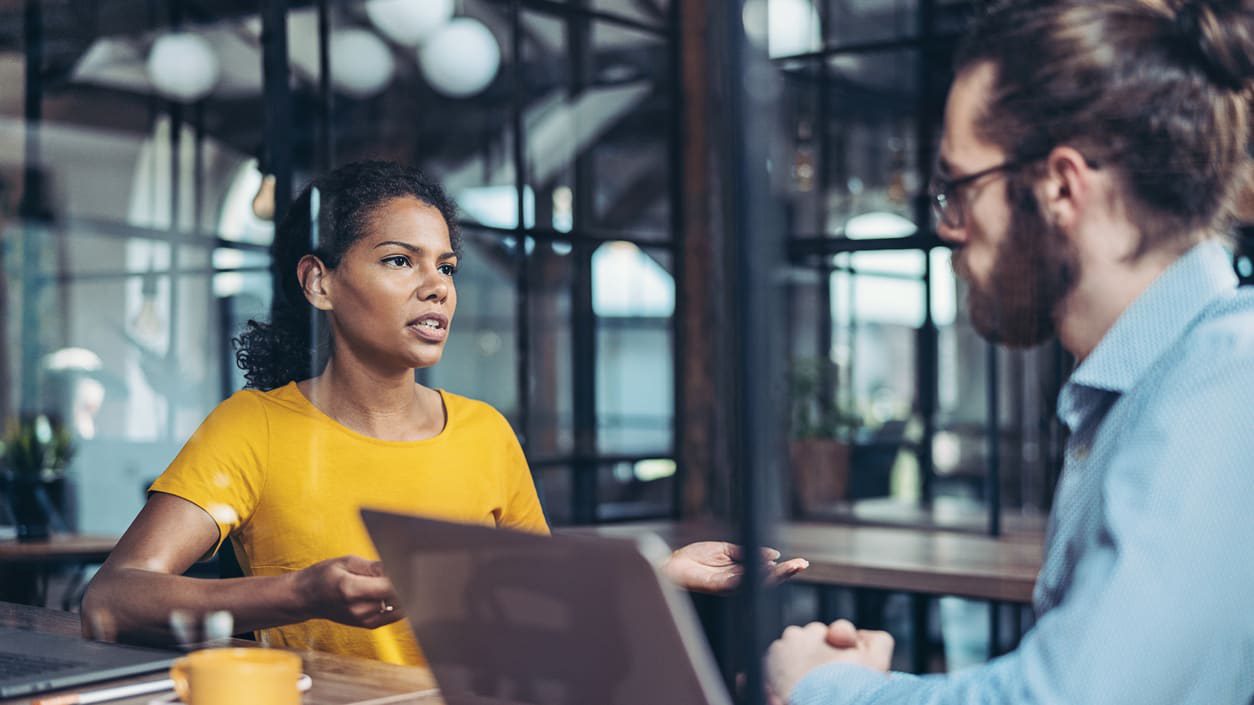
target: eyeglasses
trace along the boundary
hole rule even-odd
[[[965,201],[960,190],[984,177],[1000,172],[1008,172],[1039,160],[1044,157],[1033,157],[1028,159],[1010,160],[971,174],[955,179],[948,179],[938,174],[934,175],[929,186],[929,199],[933,212],[938,220],[949,228],[961,229],[965,222]]]

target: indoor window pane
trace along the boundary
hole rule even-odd
[[[662,27],[668,22],[669,10],[672,0],[559,0],[559,2],[581,7],[596,13],[605,13],[616,17],[651,26]]]
[[[910,37],[918,34],[918,0],[818,0],[827,28],[825,43],[828,47]]]
[[[485,401],[507,416],[515,425],[515,431],[522,432],[518,427],[516,315],[517,290],[516,285],[517,260],[512,249],[497,234],[467,229],[463,233],[463,254],[455,280],[458,303],[443,357],[439,363],[425,372],[427,383],[454,393]]]
[[[528,324],[530,333],[529,361],[531,374],[528,448],[529,456],[537,458],[572,452],[574,444],[571,315],[572,250],[567,243],[529,240],[528,275]]]
[[[587,112],[593,140],[588,147],[592,156],[588,184],[591,212],[589,222],[595,228],[651,239],[667,239],[670,231],[670,157],[668,136],[674,113],[673,98],[670,91],[672,68],[664,37],[602,22],[593,25],[592,44],[595,87],[586,94]]]
[[[840,421],[851,428],[851,473],[845,484],[848,501],[890,496],[905,503],[917,499],[921,480],[918,462],[901,463],[900,452],[906,447],[917,400],[918,370],[917,331],[923,322],[924,292],[922,279],[924,256],[920,251],[872,252],[836,255],[830,282],[835,388],[832,394]]]
[[[920,176],[916,152],[916,92],[917,50],[833,56],[828,61],[825,92],[828,120],[815,126],[816,154],[827,155],[827,162],[816,165],[828,190],[822,197],[825,210],[821,233],[855,239],[898,238],[916,233],[913,210],[914,200],[925,187]]]
[[[345,4],[332,3],[331,63],[334,94],[335,160],[337,164],[368,158],[414,164],[441,181],[460,208],[460,215],[466,221],[492,227],[513,228],[519,224],[514,130],[510,102],[514,92],[515,71],[509,8],[500,3],[470,2],[459,4],[456,17],[416,39],[406,39],[407,22],[368,13],[366,3],[358,0]],[[301,45],[303,55],[307,51],[313,77],[317,75],[317,47]],[[307,95],[312,107],[319,96],[313,93]],[[299,17],[302,10],[292,10],[288,18]],[[316,28],[307,34],[316,43]]]
[[[782,69],[780,73],[781,84],[780,99],[781,118],[788,131],[782,135],[787,163],[786,186],[790,204],[789,224],[793,233],[803,236],[811,236],[825,232],[827,214],[823,199],[828,186],[824,180],[829,174],[819,170],[820,163],[829,163],[837,157],[829,151],[837,144],[825,132],[824,123],[831,117],[821,110],[823,94],[821,59],[807,59],[776,64]]]
[[[605,453],[669,452],[673,444],[674,403],[673,344],[674,283],[669,254],[657,250],[646,251],[626,242],[611,242],[600,246],[593,256],[593,301],[597,324],[597,387],[598,449]]]
[[[585,139],[579,131],[581,124],[587,122],[582,105],[571,83],[574,69],[568,41],[569,23],[562,18],[525,11],[521,17],[529,39],[524,53],[527,87],[523,109],[523,134],[525,157],[525,188],[529,217],[526,226],[570,232],[574,224],[575,196],[574,162]]]
[[[669,517],[673,513],[676,477],[674,460],[669,458],[658,458],[602,465],[597,468],[597,504],[596,518],[600,521],[620,521],[634,519]]]
[[[537,491],[544,509],[546,518],[551,526],[561,526],[573,524],[572,497],[573,493],[572,480],[572,469],[568,466],[562,465],[546,466],[533,468]]]

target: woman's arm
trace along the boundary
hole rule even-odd
[[[686,590],[717,594],[731,591],[738,585],[744,572],[743,553],[740,546],[722,541],[701,541],[688,544],[673,552],[661,567],[662,572],[675,583]],[[779,562],[780,552],[772,548],[762,547],[761,552],[763,563],[763,573],[768,585],[785,581],[809,567],[809,561],[803,558],[795,558]]]
[[[320,618],[372,629],[402,618],[398,611],[381,608],[395,601],[393,591],[379,564],[353,555],[331,559],[293,573],[270,577],[251,577],[223,580],[186,578],[180,575],[195,561],[215,546],[220,528],[206,512],[194,504],[173,495],[158,492],[153,494],[88,587],[82,603],[83,635],[102,640],[173,642],[168,618],[174,610],[185,610],[198,621],[210,611],[227,610],[234,616],[235,631],[248,631]]]

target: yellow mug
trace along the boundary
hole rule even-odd
[[[178,660],[171,666],[170,677],[181,700],[189,705],[301,705],[301,696],[298,686],[302,662],[297,654],[281,650],[261,648],[214,648],[194,652]]]

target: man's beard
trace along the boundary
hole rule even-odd
[[[1007,234],[998,247],[994,263],[987,282],[983,284],[976,282],[966,260],[958,253],[952,259],[955,273],[968,284],[968,309],[973,326],[980,335],[991,342],[1019,348],[1037,346],[1056,334],[1056,317],[1063,301],[1078,281],[1079,261],[1070,243],[1060,229],[1046,221],[1030,188],[1019,184],[1013,175],[1008,177],[1007,192],[1012,214]]]

